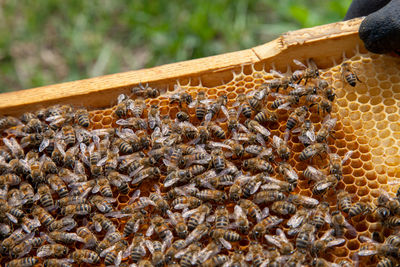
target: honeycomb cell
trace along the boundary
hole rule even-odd
[[[103,125],[108,125],[112,124],[113,120],[111,117],[104,117],[101,122]]]
[[[360,187],[359,189],[358,187],[357,194],[358,196],[362,197],[368,195],[370,191],[368,187]]]

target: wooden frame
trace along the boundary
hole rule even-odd
[[[191,80],[201,80],[203,86],[211,87],[221,84],[221,81],[229,81],[232,77],[232,71],[254,64],[255,67],[273,67],[284,72],[288,65],[293,65],[292,59],[304,60],[312,57],[320,69],[332,66],[334,60],[339,61],[345,53],[348,57],[354,54],[354,50],[357,46],[361,51],[365,51],[364,45],[358,36],[358,28],[363,18],[358,18],[352,20],[314,27],[286,33],[271,42],[245,50],[192,60],[159,66],[152,68],[109,75],[88,79],[46,86],[25,90],[0,94],[0,115],[19,115],[28,110],[33,110],[55,104],[62,104],[67,103],[75,105],[84,105],[93,108],[100,108],[110,106],[110,99],[115,99],[120,93],[129,93],[130,88],[141,83],[148,83],[152,86],[170,86],[178,80],[183,84]]]

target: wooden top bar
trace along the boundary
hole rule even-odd
[[[178,81],[201,80],[203,86],[211,87],[221,84],[221,81],[229,81],[232,77],[232,71],[247,65],[262,66],[266,68],[274,66],[278,70],[285,71],[288,65],[294,67],[292,59],[297,59],[304,62],[309,58],[313,58],[319,68],[325,68],[333,65],[333,60],[340,61],[344,53],[349,57],[354,54],[356,46],[362,51],[366,51],[358,35],[358,30],[362,17],[348,21],[335,23],[289,32],[268,43],[248,49],[209,57],[169,64],[151,68],[103,76],[82,80],[57,84],[24,90],[0,94],[0,115],[19,115],[26,111],[57,104],[65,104],[82,105],[93,108],[100,108],[110,106],[120,93],[128,93],[132,87],[141,83],[157,87],[171,86]]]

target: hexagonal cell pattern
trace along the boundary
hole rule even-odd
[[[173,120],[180,118],[182,111],[188,113],[191,124],[197,127],[203,123],[196,118],[197,106],[188,105],[184,100],[171,102],[171,97],[187,92],[195,102],[199,92],[204,91],[205,97],[211,101],[196,102],[212,109],[220,98],[226,95],[228,119],[223,112],[217,112],[212,120],[217,123],[229,138],[251,143],[253,137],[255,144],[266,142],[265,150],[272,148],[276,150],[273,137],[287,138],[287,145],[291,151],[288,163],[299,177],[292,193],[284,192],[299,209],[304,209],[305,203],[292,196],[299,195],[327,203],[331,212],[320,229],[314,229],[310,232],[318,239],[330,233],[346,240],[317,254],[326,261],[338,263],[344,260],[352,262],[357,258],[361,266],[375,266],[382,257],[356,257],[359,250],[368,246],[374,248],[370,242],[361,242],[360,236],[372,237],[373,233],[382,235],[380,242],[393,233],[390,226],[382,222],[371,209],[378,205],[377,199],[385,191],[394,197],[399,187],[400,167],[400,76],[398,71],[400,60],[389,56],[357,53],[354,57],[344,60],[358,79],[355,86],[351,86],[343,75],[341,65],[319,71],[322,79],[326,80],[336,96],[330,117],[326,118],[320,98],[313,106],[302,95],[296,100],[295,107],[308,106],[307,117],[299,120],[310,119],[316,133],[326,125],[324,119],[337,118],[336,123],[326,141],[329,145],[329,149],[305,161],[301,161],[306,149],[299,136],[299,123],[289,135],[286,129],[289,118],[293,119],[293,109],[288,104],[286,108],[272,109],[274,101],[286,102],[289,90],[279,89],[279,94],[269,92],[262,96],[263,84],[277,78],[277,74],[264,69],[256,70],[251,66],[234,73],[231,81],[212,88],[203,87],[200,80],[195,84],[182,84],[155,98],[145,99],[146,107],[141,115],[134,117],[134,109],[125,107],[126,114],[121,116],[119,105],[107,109],[89,111],[90,129],[118,128],[119,137],[126,133],[121,129],[123,125],[133,129],[137,137],[142,133],[154,134],[151,129],[140,130],[140,120],[151,118],[150,106],[156,106],[162,121],[167,116]],[[157,184],[164,197],[170,192],[166,182],[172,172],[170,166],[177,168],[178,163],[170,164],[174,156],[168,156],[158,165],[162,174],[156,179],[146,179],[150,174],[145,173],[144,182],[128,186],[128,194],[121,193],[113,184],[111,193],[115,201],[110,203],[115,211],[120,211],[133,203],[138,205],[157,190],[152,185]],[[245,104],[236,102],[242,93],[247,97],[246,106],[252,101],[263,102],[266,114],[274,114],[278,117],[276,122],[264,122],[252,129],[259,135],[242,132],[237,135],[229,130],[230,120],[237,120],[250,129],[243,112],[237,116],[229,111]],[[275,229],[281,228],[294,247],[300,247],[300,236],[307,238],[300,223],[300,234],[289,234],[293,215],[283,214],[287,207],[280,211],[270,202],[257,205],[265,212],[268,206],[270,214],[262,223],[276,215],[282,220],[264,233],[272,236],[280,232]],[[205,148],[210,153],[217,148],[223,148],[225,157],[241,171],[239,180],[249,177],[256,177],[259,172],[245,166],[244,161],[253,158],[249,151],[238,157],[234,156],[220,138],[212,137],[215,147],[191,147],[200,150]],[[258,239],[251,233],[240,233],[240,242],[231,242],[232,249],[220,248],[222,254],[236,257],[235,250],[241,250],[247,255],[255,239],[262,245],[270,257],[282,249],[269,243],[262,237]],[[138,232],[146,234],[154,214],[163,216],[168,227],[175,233],[173,220],[156,208],[157,203],[143,206],[142,210],[148,215],[138,227]],[[276,154],[275,161],[270,162],[272,170],[268,177],[254,185],[264,189],[276,179],[283,182],[284,178],[278,171],[282,161]],[[217,189],[228,194],[232,184],[212,185],[209,179],[222,176],[217,173],[191,181],[203,189]],[[329,153],[336,153],[343,160],[342,177],[328,174],[331,169]],[[337,194],[343,191],[347,192],[351,200],[352,212],[338,211],[339,200]],[[111,224],[122,233],[131,217],[118,216],[110,219]],[[237,202],[230,200],[219,202],[211,201],[211,216],[219,205],[224,204],[229,213],[233,213]],[[318,170],[311,179],[303,175],[310,165]],[[308,87],[317,86],[317,79],[310,79],[306,85],[302,80],[299,86]],[[137,178],[138,172],[121,171],[126,177]],[[208,215],[203,217],[213,230],[216,225]],[[145,238],[164,241],[159,234],[150,234]],[[99,242],[105,238],[106,231],[95,232]],[[89,220],[77,215],[78,226],[82,226]],[[212,231],[209,238],[201,238],[203,248],[212,240]],[[147,146],[156,147],[170,139],[162,141],[153,141]],[[131,200],[139,188],[143,198]],[[55,219],[61,219],[63,215],[50,210]],[[147,163],[138,155],[134,159],[142,165]],[[215,168],[214,154],[207,168]],[[306,265],[317,255],[307,254]],[[91,177],[90,161],[84,173]],[[307,210],[307,216],[317,217],[315,211]],[[262,138],[264,128],[270,132],[269,137]],[[83,244],[77,243],[71,250],[84,248]],[[284,257],[293,260],[296,253],[301,253],[299,248],[294,254]],[[132,258],[123,258],[123,264],[132,263]],[[91,161],[90,151],[88,158],[82,153],[82,160]],[[317,188],[327,188],[325,194],[317,192]],[[191,138],[175,136],[176,140],[182,137],[186,144]],[[254,109],[250,109],[251,119],[257,114]],[[252,227],[257,224],[257,220],[250,219]],[[348,225],[335,220],[346,219]],[[149,148],[144,146],[143,152],[148,154]],[[117,164],[122,164],[124,157],[120,157]],[[60,197],[54,192],[53,197],[57,201]],[[88,222],[91,228],[97,227],[94,223]],[[247,198],[254,201],[255,197],[251,194]],[[7,255],[0,263],[10,260]],[[328,177],[334,177],[336,181],[328,181]],[[243,182],[243,189],[251,183]],[[132,234],[125,240],[132,242]],[[151,255],[147,250],[146,255],[151,261]],[[95,149],[100,152],[100,142]],[[186,134],[182,127],[179,133]],[[365,203],[358,208],[357,203]],[[227,218],[231,223],[235,218]],[[173,200],[167,199],[170,206]]]

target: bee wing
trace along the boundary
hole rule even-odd
[[[227,120],[228,118],[229,120],[229,113],[226,107],[222,105],[221,108],[221,109],[224,114]]]
[[[261,214],[262,218],[266,218],[269,214],[269,209],[270,208],[266,207],[262,210]]]
[[[223,246],[227,249],[230,250],[232,249],[232,245],[229,243],[231,242],[229,242],[223,238],[220,238],[218,239]]]
[[[305,65],[301,62],[295,59],[293,59],[293,62],[298,66],[303,68],[304,69],[308,68],[305,66],[307,65]]]
[[[297,228],[301,225],[302,225],[303,222],[305,218],[302,214],[295,213],[297,214],[294,215],[288,220],[287,225],[292,228]]]
[[[174,225],[176,225],[178,223],[176,219],[175,214],[173,213],[169,210],[166,211],[171,223]]]
[[[245,217],[246,216],[243,210],[239,205],[235,205],[234,210],[234,214],[235,218]]]
[[[265,141],[263,137],[260,133],[257,133],[256,138],[256,139],[261,145],[265,147],[266,145]],[[270,136],[268,135],[270,134],[268,130],[267,130],[269,134],[266,136]]]
[[[276,232],[277,234],[283,242],[288,243],[289,243],[289,241],[286,236],[283,230],[279,228],[275,230],[277,231]]]
[[[352,236],[356,236],[357,234],[357,232],[355,228],[346,220],[345,221],[345,226],[348,230],[349,232]]]
[[[120,103],[128,98],[125,94],[120,94],[117,98],[118,104],[120,104]]]
[[[281,104],[280,107],[279,105],[277,109],[280,110],[278,109],[282,109],[289,110],[291,107],[291,103],[287,102],[288,103]]]
[[[154,252],[154,248],[153,243],[149,240],[145,240],[145,244],[148,249],[152,255]]]
[[[208,112],[205,117],[205,120],[206,124],[211,121],[213,115],[211,114],[213,113]]]
[[[154,231],[154,226],[152,223],[148,228],[146,232],[146,236],[148,237],[152,235]]]
[[[50,143],[50,140],[48,138],[44,138],[41,143],[39,147],[39,152],[45,151],[43,150],[46,149]]]
[[[343,161],[342,159],[342,164],[344,164],[352,155],[354,151],[350,151],[348,152],[344,155]]]
[[[278,78],[283,78],[284,76],[282,73],[273,69],[271,69],[270,72],[272,74],[275,76],[280,77]]]
[[[277,236],[274,236],[266,234],[265,236],[264,236],[268,243],[269,242],[271,244],[272,244],[278,247],[279,248],[283,247],[282,246],[280,240],[279,241]]]
[[[280,147],[283,143],[283,140],[279,137],[275,135],[273,137],[273,144],[275,147],[276,148]]]
[[[219,147],[220,148],[224,148],[232,150],[232,147],[223,143],[219,142],[216,142],[210,141],[209,140],[208,145],[213,148]]]
[[[301,132],[301,128],[299,127],[298,127],[294,129],[293,128],[292,133],[297,133]]]
[[[322,191],[328,189],[332,184],[332,182],[328,181],[326,182],[320,182],[314,185],[314,188],[315,186],[317,190]]]
[[[368,256],[375,255],[379,252],[376,250],[361,250],[357,253],[359,257],[360,256]]]
[[[269,136],[271,133],[264,127],[260,125],[256,125],[258,126],[255,126],[255,129],[260,133],[265,136]]]
[[[345,239],[343,238],[338,238],[333,240],[329,242],[328,242],[326,246],[329,248],[330,247],[336,246],[344,243],[345,241]]]
[[[15,224],[19,223],[18,222],[18,219],[14,216],[11,214],[7,212],[6,215],[6,216],[9,220]]]
[[[312,175],[313,180],[315,181],[319,181],[323,180],[325,176],[322,172],[311,166],[308,166],[306,170],[308,170]]]
[[[52,249],[50,245],[44,245],[40,247],[37,250],[37,256],[40,257],[45,257],[50,256],[54,254]]]
[[[315,142],[316,140],[315,132],[313,131],[306,131],[305,136],[306,134],[306,138],[307,136],[311,142]]]
[[[189,210],[185,212],[182,213],[182,217],[185,218],[189,217],[190,216],[196,212],[199,211],[199,208],[194,208],[196,209]]]
[[[113,246],[111,246],[105,249],[101,252],[99,256],[101,257],[105,257],[107,253],[113,250],[114,250],[115,246],[114,244]]]

